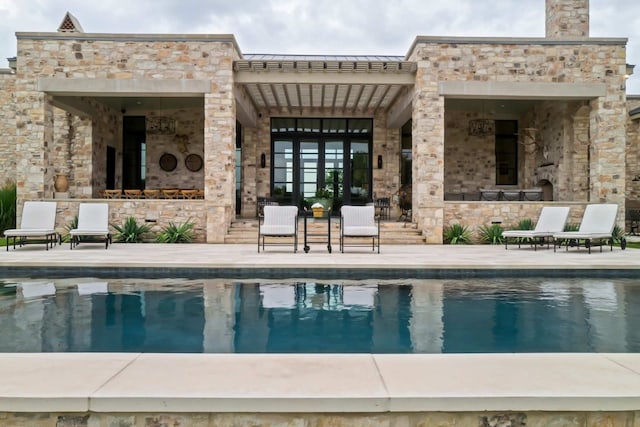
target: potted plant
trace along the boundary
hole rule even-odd
[[[314,217],[318,217],[316,213],[318,209],[323,210],[327,210],[332,208],[333,202],[333,192],[325,188],[320,188],[316,191],[314,199],[312,199],[313,203],[311,207],[314,212]]]

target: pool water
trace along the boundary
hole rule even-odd
[[[322,283],[310,281],[253,281],[165,279],[160,280],[71,278],[50,280],[25,278],[0,281],[0,352],[105,352],[270,353],[472,353],[521,352],[640,352],[640,284],[633,280],[529,279],[412,280],[396,282],[374,280]]]

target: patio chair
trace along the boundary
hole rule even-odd
[[[543,244],[546,239],[547,243],[547,248],[549,248],[550,242],[553,238],[553,234],[563,231],[568,218],[570,207],[565,207],[547,206],[542,208],[541,212],[535,227],[533,230],[507,230],[502,233],[505,243],[505,249],[508,249],[508,242],[510,238],[517,239],[518,248],[523,241],[532,242],[535,251],[538,244]]]
[[[564,243],[567,247],[572,246],[580,247],[580,242],[583,242],[589,253],[591,253],[591,247],[595,245],[600,246],[600,252],[602,252],[602,246],[608,243],[613,251],[613,233],[615,225],[618,208],[618,204],[590,204],[586,206],[578,231],[557,232],[553,234],[554,246],[554,251],[556,251],[556,247]],[[626,248],[626,243],[624,240],[621,245],[622,249]]]
[[[375,215],[375,206],[371,205],[363,206],[354,206],[346,205],[341,207],[340,226],[340,251],[344,252],[344,246],[370,246],[367,244],[352,244],[346,245],[345,239],[354,239],[362,241],[364,239],[371,239],[372,250],[375,250],[377,245],[377,252],[380,253],[380,217]]]
[[[79,208],[77,228],[70,230],[69,233],[71,237],[70,244],[70,249],[82,242],[88,241],[86,238],[92,239],[96,239],[100,241],[104,240],[105,245],[105,249],[107,249],[112,240],[108,222],[109,214],[109,205],[106,203],[80,203]]]
[[[275,246],[290,245],[282,240],[289,237],[293,238],[293,245],[294,253],[297,252],[298,220],[298,207],[294,206],[288,206],[266,205],[263,209],[263,215],[259,217],[258,226],[258,252],[260,252],[260,247],[261,243],[263,252],[266,246]],[[273,239],[271,243],[266,242],[266,238]]]
[[[60,237],[55,229],[55,225],[57,202],[31,201],[26,201],[24,204],[19,228],[5,230],[3,235],[7,238],[6,247],[8,252],[10,239],[12,239],[14,250],[16,246],[16,238],[20,247],[28,243],[30,238],[32,242],[41,242],[44,237],[46,250],[54,247],[56,241],[60,242]]]

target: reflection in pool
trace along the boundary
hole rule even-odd
[[[372,353],[613,352],[640,352],[640,285],[630,280],[534,279],[413,280],[400,282],[354,281],[333,283],[211,280],[141,280],[70,278],[53,280],[39,279],[5,280],[0,286],[0,352],[127,352],[256,353]]]

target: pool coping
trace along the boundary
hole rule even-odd
[[[287,413],[329,412],[340,413],[511,411],[623,411],[640,409],[640,355],[634,354],[451,354],[402,355],[360,354],[301,355],[287,354],[196,354],[76,353],[18,354],[0,353],[0,412],[100,412],[104,413],[143,412],[220,412]]]

